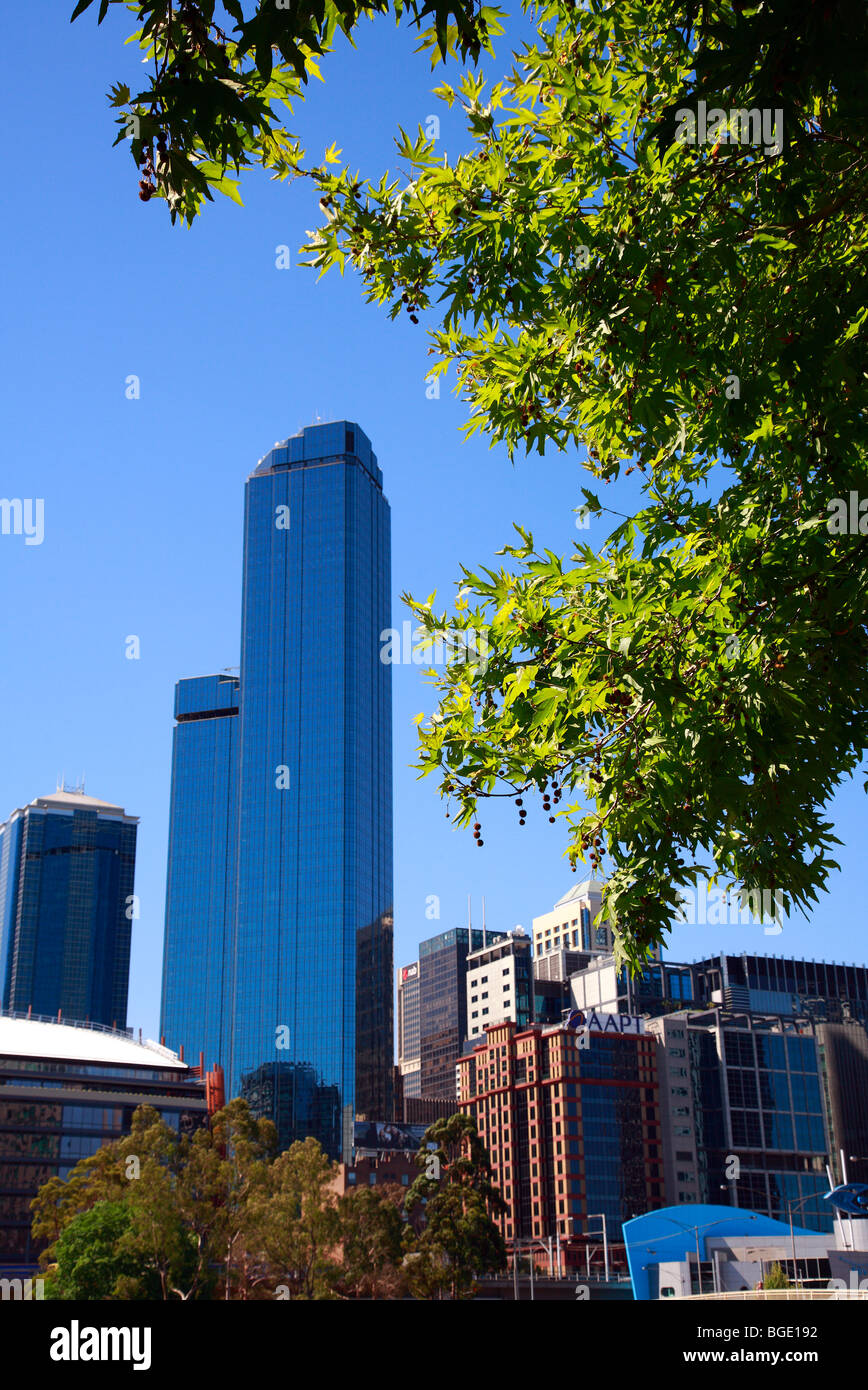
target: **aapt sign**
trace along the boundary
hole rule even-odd
[[[579,1031],[640,1035],[644,1033],[644,1018],[636,1015],[599,1013],[595,1011],[586,1011],[573,1009],[566,1020],[566,1027]]]

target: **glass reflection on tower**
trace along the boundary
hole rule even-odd
[[[219,1047],[229,1095],[243,1095],[277,1123],[281,1147],[312,1133],[333,1156],[348,1155],[355,1116],[386,1118],[391,1115],[392,978],[391,688],[389,667],[380,660],[380,635],[390,623],[390,518],[380,470],[367,437],[354,422],[311,426],[270,450],[246,483],[241,658],[237,724],[237,833],[234,864],[227,863],[232,885],[231,961],[223,974],[230,987]],[[188,988],[194,1013],[207,1011],[180,945],[184,934],[219,951],[219,924],[193,905],[173,946],[167,929],[167,976],[177,976],[176,994]],[[171,1047],[185,1040],[164,1014],[164,1032]]]
[[[208,1066],[223,1064],[225,1039],[230,1037],[235,874],[237,835],[237,785],[239,677],[224,673],[178,681],[176,686],[162,999],[161,1032],[176,1048],[183,1044],[188,1062],[195,1064],[203,1052]]]

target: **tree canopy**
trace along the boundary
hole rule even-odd
[[[280,178],[300,170],[303,150],[286,128],[279,107],[291,112],[293,102],[301,99],[309,79],[320,75],[318,62],[331,48],[338,32],[350,37],[361,19],[392,13],[398,22],[407,15],[420,32],[427,21],[422,45],[475,58],[488,43],[489,30],[498,32],[495,12],[477,8],[472,0],[298,0],[221,0],[99,0],[98,21],[101,25],[111,6],[121,5],[132,13],[138,26],[131,35],[149,63],[148,85],[136,93],[124,82],[115,83],[110,94],[111,105],[120,111],[116,144],[129,139],[133,159],[141,172],[139,195],[146,203],[155,195],[166,200],[172,218],[191,223],[214,190],[241,203],[237,176],[246,168],[261,164]],[[73,21],[94,5],[95,0],[78,0],[71,17]]]
[[[388,1180],[340,1192],[341,1166],[329,1159],[313,1136],[276,1155],[274,1125],[252,1116],[245,1101],[236,1098],[191,1135],[179,1134],[149,1105],[135,1111],[131,1132],[77,1163],[66,1179],[52,1178],[32,1201],[34,1239],[45,1245],[41,1258],[49,1298],[175,1301],[277,1299],[306,1300],[428,1298],[448,1289],[455,1298],[470,1291],[474,1270],[501,1268],[504,1248],[491,1214],[503,1204],[492,1184],[490,1165],[471,1118],[459,1114],[429,1129],[420,1151],[421,1177],[408,1191]],[[430,1177],[432,1152],[444,1173]]]
[[[419,715],[420,772],[437,776],[457,822],[481,836],[480,805],[491,796],[515,799],[519,825],[538,795],[545,815],[565,826],[569,861],[605,874],[604,910],[615,922],[619,952],[636,966],[663,937],[685,887],[714,872],[741,892],[778,894],[786,911],[813,903],[836,867],[828,803],[837,785],[860,767],[868,739],[866,372],[868,368],[868,144],[868,12],[861,0],[566,0],[526,7],[538,30],[494,86],[477,70],[438,88],[439,98],[466,111],[468,149],[450,160],[424,132],[397,134],[399,172],[361,177],[329,150],[325,167],[306,170],[287,136],[227,112],[228,142],[199,173],[214,187],[245,162],[314,179],[326,219],[305,250],[314,269],[353,268],[372,302],[426,323],[435,374],[454,368],[468,423],[514,454],[570,449],[591,483],[569,501],[600,525],[609,514],[600,487],[634,474],[641,500],[594,549],[580,537],[572,554],[560,555],[519,526],[502,565],[463,566],[454,612],[406,595],[429,638],[449,627],[486,633],[486,657],[469,663],[463,650],[435,678],[439,705],[431,718]],[[430,53],[481,57],[497,29],[494,16],[484,35],[439,17]],[[188,221],[202,203],[184,193]]]
[[[505,1244],[493,1218],[506,1210],[506,1204],[494,1181],[489,1155],[479,1137],[475,1120],[467,1114],[458,1113],[434,1122],[424,1133],[416,1159],[421,1171],[408,1193],[406,1203],[409,1213],[422,1206],[424,1210],[424,1223],[418,1237],[409,1241],[418,1261],[410,1264],[412,1286],[430,1298],[435,1290],[448,1288],[452,1298],[468,1297],[472,1290],[474,1273],[497,1271],[506,1267]]]

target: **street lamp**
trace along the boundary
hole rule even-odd
[[[795,1287],[798,1287],[796,1252],[793,1217],[793,1212],[807,1202],[816,1199],[818,1194],[815,1192],[809,1194],[796,1202],[791,1200],[787,1202],[791,1239],[793,1263],[793,1275]]]
[[[586,1213],[586,1219],[588,1222],[592,1219],[600,1219],[602,1223],[602,1230],[604,1250],[604,1261],[605,1281],[608,1285],[609,1278],[608,1242],[607,1237],[607,1222],[605,1214],[596,1214]],[[590,1236],[590,1230],[585,1233]]]

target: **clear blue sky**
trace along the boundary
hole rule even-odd
[[[490,563],[518,520],[556,551],[570,547],[583,475],[576,455],[510,462],[480,439],[462,442],[463,409],[445,387],[439,401],[425,399],[426,343],[423,326],[395,323],[364,300],[352,275],[321,280],[296,265],[296,251],[319,218],[311,191],[251,176],[244,189],[245,209],[216,202],[192,230],[171,227],[161,202],[140,203],[129,152],[111,148],[114,130],[104,96],[113,80],[136,81],[137,50],[122,47],[127,15],[112,15],[99,31],[91,14],[69,25],[72,2],[12,7],[6,18],[8,62],[0,134],[6,213],[2,232],[4,453],[0,496],[45,500],[45,540],[39,547],[0,535],[3,754],[0,763],[0,816],[84,772],[88,790],[141,817],[137,877],[142,914],[134,929],[129,1022],[155,1037],[158,1024],[174,681],[238,664],[243,490],[245,478],[271,444],[319,418],[355,418],[374,442],[392,509],[394,622],[401,590],[451,599],[459,563]],[[417,667],[396,666],[394,682],[396,965],[415,957],[418,940],[466,920],[468,893],[478,921],[484,894],[490,927],[528,926],[575,882],[563,858],[565,830],[533,812],[522,831],[505,805],[483,809],[484,849],[447,823],[432,780],[415,780],[413,716],[431,702]],[[378,174],[393,162],[392,134],[440,114],[442,148],[456,154],[464,141],[460,113],[439,108],[429,92],[437,82],[410,33],[384,20],[362,26],[356,51],[345,45],[330,59],[293,125],[317,158],[333,140],[363,173]],[[841,791],[834,805],[842,870],[811,921],[796,920],[771,939],[758,928],[678,927],[669,953],[682,960],[727,948],[863,961],[862,911],[868,890],[863,793],[858,782]],[[293,269],[275,269],[276,246],[292,247]],[[125,659],[125,637],[141,640],[141,660]],[[440,921],[425,920],[428,895],[440,897]],[[141,379],[141,399],[124,398],[129,374]]]

